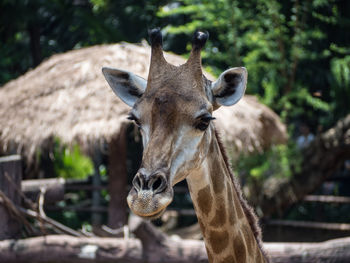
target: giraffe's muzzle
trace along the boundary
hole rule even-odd
[[[129,193],[127,200],[128,204],[130,208],[136,215],[149,219],[153,219],[158,217],[162,215],[166,208],[171,202],[173,198],[173,189],[169,184],[165,174],[161,172],[157,172],[149,174],[139,171],[135,176],[133,180],[133,186]]]

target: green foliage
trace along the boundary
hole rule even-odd
[[[55,172],[58,177],[67,178],[85,178],[93,173],[94,167],[92,161],[87,157],[82,154],[80,150],[78,145],[75,145],[71,148],[61,145],[60,141],[56,138],[54,152],[53,151],[54,158],[54,168]]]
[[[125,41],[137,42],[146,37],[148,27],[154,26],[154,13],[158,5],[165,2],[160,0],[121,0],[117,1],[101,0],[80,1],[62,0],[53,0],[49,1],[39,0],[19,0],[17,1],[0,1],[0,8],[0,85],[22,74],[30,68],[37,66],[44,58],[53,54],[92,45]]]
[[[344,94],[344,90],[349,91],[349,85],[342,81],[340,85],[332,86],[332,73],[342,71],[343,80],[346,62],[341,62],[344,58],[338,58],[340,49],[343,53],[348,49],[350,42],[349,37],[344,37],[343,32],[350,31],[350,24],[345,12],[349,5],[344,1],[325,1],[319,0],[301,1],[254,0],[246,1],[224,0],[213,1],[205,0],[182,0],[176,4],[171,4],[161,7],[157,13],[158,17],[171,19],[169,24],[164,31],[170,34],[191,35],[195,29],[209,30],[210,36],[210,41],[207,45],[204,54],[205,62],[213,66],[213,72],[217,73],[229,67],[243,65],[248,69],[249,77],[247,92],[258,95],[261,101],[282,115],[285,121],[290,123],[301,119],[315,125],[320,124],[331,125],[336,119],[331,110],[333,104],[337,104],[338,95]],[[346,113],[350,112],[349,108],[340,102],[339,107]],[[339,74],[334,76],[339,80]]]
[[[306,88],[301,88],[297,91],[292,91],[281,98],[274,107],[280,112],[280,115],[283,120],[287,120],[288,118],[297,119],[301,116],[305,119],[311,121],[315,114],[315,111],[319,110],[320,111],[327,112],[331,110],[331,105],[328,103],[318,98],[313,96],[308,92]],[[319,122],[321,123],[321,119]]]
[[[118,1],[100,0],[75,1],[59,0],[47,1],[39,0],[27,1],[1,1],[0,6],[0,57],[0,85],[24,72],[52,54],[95,44],[123,41],[138,42],[147,37],[147,29],[158,25],[164,28],[165,38],[164,47],[180,54],[188,54],[190,46],[184,37],[188,40],[196,29],[208,30],[211,38],[203,52],[204,63],[210,66],[210,72],[217,75],[228,67],[244,65],[248,69],[249,77],[247,92],[258,96],[261,101],[272,108],[282,116],[287,123],[297,122],[302,119],[314,126],[321,124],[329,126],[350,112],[346,104],[349,97],[349,60],[350,40],[349,35],[343,32],[350,32],[350,21],[346,12],[350,7],[349,1],[343,0],[282,1],[272,0],[251,0],[247,1],[227,0],[183,0],[179,1],[159,0],[122,0]]]
[[[147,37],[147,29],[158,25],[164,28],[165,37],[164,48],[180,54],[188,54],[191,45],[183,39],[189,39],[195,29],[208,30],[210,34],[210,40],[203,52],[204,64],[210,65],[210,72],[217,75],[228,67],[244,65],[248,70],[249,76],[247,92],[258,96],[262,102],[272,108],[283,117],[287,123],[295,123],[302,119],[314,128],[318,125],[330,126],[350,111],[346,103],[349,98],[349,58],[350,40],[349,35],[343,32],[350,32],[350,21],[346,12],[350,7],[349,1],[343,0],[282,1],[272,0],[251,0],[247,1],[227,0],[183,0],[179,1],[159,0],[122,0],[118,1],[100,0],[75,1],[59,0],[48,1],[38,0],[29,1],[20,0],[18,1],[4,1],[0,3],[0,57],[0,85],[35,66],[46,57],[54,53],[96,44],[123,41],[138,42]]]
[[[237,172],[239,176],[244,177],[248,185],[253,182],[262,182],[269,178],[273,177],[278,178],[287,178],[291,176],[296,172],[300,172],[302,159],[301,158],[300,151],[293,142],[291,142],[287,145],[276,145],[271,147],[271,149],[261,153],[257,153],[250,155],[242,155],[234,162],[233,167]]]
[[[332,104],[336,119],[343,117],[348,113],[349,104],[350,100],[350,55],[348,55],[342,58],[333,58],[331,61],[331,69],[332,73],[333,81],[332,81],[334,89],[331,90],[331,95],[334,100]],[[347,53],[350,54],[350,49]]]

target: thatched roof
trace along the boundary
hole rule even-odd
[[[0,153],[20,153],[30,159],[38,149],[42,149],[44,144],[48,145],[48,138],[59,137],[64,143],[79,142],[85,149],[100,140],[109,140],[118,134],[122,125],[126,120],[125,116],[128,109],[111,91],[101,72],[101,66],[108,66],[128,70],[146,78],[148,73],[150,49],[147,45],[121,44],[95,46],[52,56],[37,67],[0,88]],[[251,96],[246,97],[234,107],[222,108],[216,113],[218,126],[223,129],[222,137],[238,150],[246,149],[250,151],[256,149],[260,150],[273,142],[282,142],[286,139],[285,127],[274,113]],[[184,60],[178,56],[167,53],[166,57],[168,61],[176,65],[182,64]]]
[[[235,105],[231,107],[222,107],[213,113],[217,119],[216,125],[228,149],[231,153],[262,151],[275,144],[285,143],[287,139],[286,126],[281,121],[277,114],[267,107],[259,102],[255,96],[245,95],[243,99]]]

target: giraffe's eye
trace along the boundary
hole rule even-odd
[[[134,121],[134,122],[137,126],[139,129],[141,126],[140,121],[138,120],[134,114],[130,113],[127,118],[129,120]]]
[[[210,121],[216,119],[209,114],[204,114],[206,115],[203,115],[197,118],[196,125],[195,123],[195,128],[202,131],[205,131],[208,127],[210,123]]]

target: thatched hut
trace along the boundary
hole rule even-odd
[[[150,57],[150,48],[146,45],[122,44],[95,46],[52,56],[37,67],[0,88],[0,155],[12,153],[20,153],[26,161],[28,167],[33,167],[37,163],[38,153],[51,152],[53,145],[53,137],[59,137],[63,143],[71,144],[73,142],[78,143],[85,152],[95,157],[97,152],[102,151],[101,145],[109,144],[110,176],[126,172],[124,166],[118,166],[116,159],[121,163],[126,157],[122,150],[125,145],[126,116],[128,109],[113,93],[101,73],[101,66],[111,66],[131,71],[145,78],[147,77]],[[257,102],[256,97],[246,96],[243,100],[233,107],[219,109],[216,114],[218,126],[226,144],[233,152],[262,150],[274,143],[284,142],[286,138],[286,131],[285,127],[271,110]],[[184,58],[171,54],[166,54],[167,61],[177,65],[184,63]],[[118,185],[113,188],[118,193]],[[121,202],[112,198],[113,202]]]

